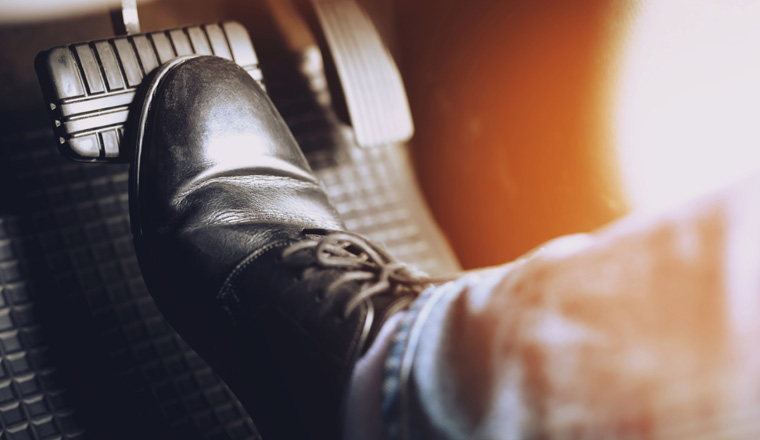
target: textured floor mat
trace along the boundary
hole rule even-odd
[[[13,438],[45,438],[56,435],[74,439],[84,429],[90,438],[255,438],[255,428],[233,396],[207,366],[166,323],[145,289],[134,253],[128,221],[126,166],[84,165],[66,161],[54,150],[54,139],[44,132],[2,142],[3,187],[11,189],[6,194],[0,223],[5,237],[0,269],[5,306],[0,310],[0,321],[5,317],[4,334],[17,341],[4,346],[2,365],[7,363],[8,387],[0,387],[0,408],[4,430]],[[47,406],[33,409],[29,402],[42,401]]]

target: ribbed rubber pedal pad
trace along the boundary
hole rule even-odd
[[[195,54],[220,56],[234,61],[246,70],[262,86],[262,75],[254,49],[247,31],[240,23],[224,22],[120,37],[53,48],[40,53],[35,60],[36,70],[57,136],[61,153],[70,159],[91,162],[126,162],[130,159],[121,146],[124,129],[137,88],[148,74],[161,65],[178,56]]]
[[[310,0],[318,25],[314,29],[327,47],[322,56],[330,57],[339,78],[351,123],[355,133],[357,143],[362,146],[373,146],[408,141],[413,134],[413,123],[405,90],[399,70],[370,18],[355,0]]]

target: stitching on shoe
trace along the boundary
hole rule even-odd
[[[243,260],[230,274],[224,282],[216,299],[222,301],[222,306],[229,315],[233,317],[233,315],[227,303],[230,297],[239,304],[240,300],[236,294],[233,285],[239,275],[250,265],[265,253],[270,250],[280,247],[284,247],[289,245],[295,241],[292,240],[279,240],[261,248],[254,252]]]

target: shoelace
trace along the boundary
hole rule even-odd
[[[360,283],[359,292],[344,306],[343,315],[346,319],[357,307],[374,296],[386,293],[408,298],[410,302],[415,298],[428,286],[435,281],[424,273],[396,260],[389,254],[359,235],[347,232],[333,232],[314,240],[307,240],[290,245],[282,252],[282,261],[287,264],[299,265],[303,262],[297,258],[300,251],[314,247],[315,260],[311,260],[311,265],[323,268],[337,268],[345,270],[344,274],[336,279],[326,287],[324,295],[328,296],[337,290],[343,284],[354,281]],[[310,234],[311,230],[305,230],[304,234]],[[324,234],[323,230],[314,233]]]

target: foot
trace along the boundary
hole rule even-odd
[[[369,347],[376,333],[389,316],[405,308],[424,285],[418,276],[366,240],[346,232],[286,125],[264,92],[242,68],[224,59],[213,57],[182,57],[160,68],[147,88],[142,107],[133,127],[135,157],[130,178],[131,217],[138,259],[149,290],[171,324],[225,380],[252,415],[261,433],[270,438],[339,438],[340,407],[348,378],[358,357]]]

